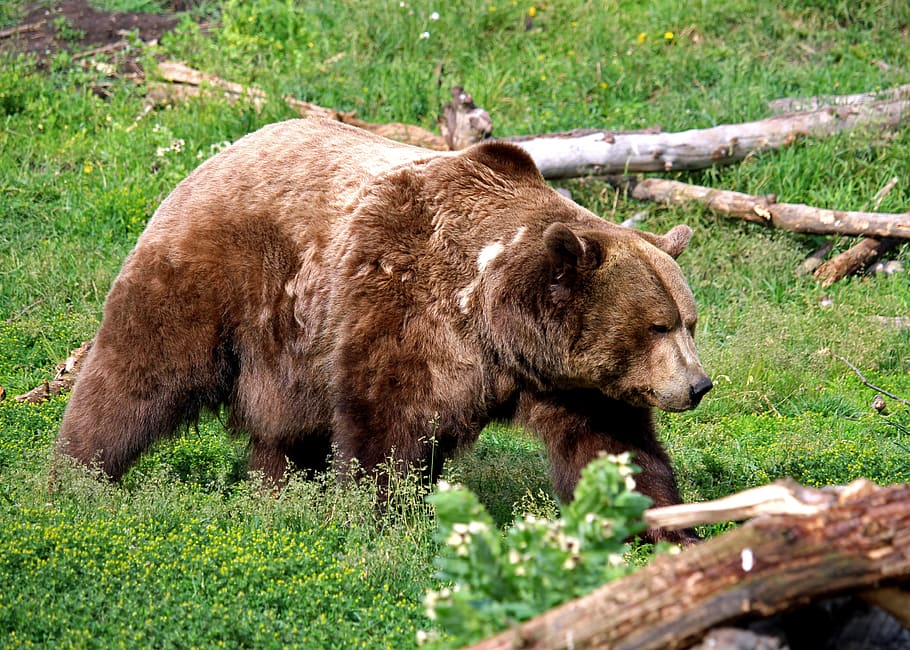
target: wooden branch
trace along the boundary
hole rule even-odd
[[[791,480],[783,480],[755,488],[749,489],[724,498],[709,502],[682,504],[650,509],[645,512],[645,522],[651,527],[677,530],[700,525],[731,521],[739,521],[763,515],[815,515],[821,512],[837,499],[836,488],[824,491],[803,488]],[[861,479],[841,489],[853,494],[874,489],[874,484]]]
[[[790,145],[803,136],[821,137],[864,126],[880,129],[893,129],[905,123],[910,116],[910,100],[898,99],[863,104],[833,107],[776,116],[758,121],[671,133],[623,133],[600,131],[505,139],[524,148],[533,158],[544,176],[551,179],[598,174],[657,172],[701,169],[715,165],[733,163],[757,152],[776,149]]]
[[[909,401],[882,388],[871,383],[864,375],[858,367],[841,355],[829,352],[831,356],[839,360],[849,367],[857,376],[863,385],[879,393],[883,394],[904,404],[910,407],[910,401]]]
[[[484,109],[476,106],[471,95],[460,86],[453,86],[450,91],[453,100],[445,105],[443,115],[438,118],[438,126],[450,150],[461,150],[492,136],[492,119]]]
[[[79,347],[73,350],[64,362],[57,365],[54,379],[50,381],[45,381],[40,385],[24,394],[18,395],[12,398],[19,402],[26,402],[35,404],[43,402],[53,396],[58,395],[72,388],[85,356],[92,347],[94,339],[84,343]]]
[[[675,555],[661,555],[650,565],[626,577],[610,583],[587,596],[565,604],[508,631],[472,646],[472,650],[591,648],[648,649],[689,647],[713,627],[736,622],[746,616],[769,616],[818,598],[910,583],[910,485],[842,492],[833,497],[825,491],[809,500],[812,490],[792,494],[794,500],[826,505],[810,515],[762,516],[739,528]]]
[[[828,286],[871,265],[883,255],[897,246],[900,240],[896,238],[876,238],[868,237],[863,239],[849,249],[820,265],[814,272],[814,277],[821,282],[823,288]]]
[[[0,39],[4,39],[24,33],[40,30],[46,23],[46,21],[42,20],[35,22],[29,23],[0,30]]]
[[[878,258],[898,245],[897,239],[889,238],[883,239],[865,238],[849,249],[814,269],[814,277],[821,281],[823,289],[844,278],[875,263]],[[872,200],[872,210],[877,211],[881,203],[899,182],[899,177],[892,177],[876,194]]]
[[[158,63],[158,75],[170,84],[153,83],[149,84],[149,98],[158,103],[200,95],[207,92],[221,91],[227,99],[234,101],[243,97],[247,98],[259,109],[268,96],[259,89],[249,88],[191,68],[181,63],[169,62]],[[400,123],[380,124],[371,123],[355,118],[353,113],[347,113],[326,108],[290,97],[285,97],[283,101],[303,117],[317,117],[339,121],[359,127],[387,138],[436,150],[448,150],[444,138],[418,126]]]
[[[670,180],[648,178],[636,183],[631,192],[633,198],[671,205],[680,205],[695,201],[721,215],[767,225],[772,225],[792,232],[828,234],[832,233],[910,239],[910,214],[894,214],[833,210],[797,204],[778,203],[774,195],[758,196],[724,190],[717,190]]]
[[[797,111],[809,111],[828,106],[838,106],[864,104],[885,100],[891,100],[910,99],[910,83],[897,87],[876,92],[844,95],[831,95],[803,98],[781,98],[768,102],[768,106],[774,113],[781,113]]]

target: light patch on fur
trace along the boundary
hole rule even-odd
[[[482,248],[477,258],[477,267],[480,272],[484,271],[490,262],[491,262],[503,252],[504,247],[501,243],[497,241]]]
[[[526,226],[519,227],[510,243],[513,246],[519,243],[523,238],[527,230]]]
[[[477,288],[481,280],[481,276],[477,276],[470,284],[456,292],[456,295],[461,313],[466,314],[470,313],[470,303]]]

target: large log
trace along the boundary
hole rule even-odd
[[[837,490],[794,489],[785,511],[800,502],[808,514],[787,514],[759,517],[732,531],[674,555],[661,555],[650,565],[626,577],[610,583],[587,596],[565,604],[497,636],[472,646],[472,650],[603,648],[633,649],[685,648],[694,644],[712,628],[741,621],[745,617],[767,617],[816,599],[849,593],[863,593],[897,617],[906,616],[907,593],[896,586],[910,584],[910,485],[879,488],[865,481]]]
[[[754,153],[784,147],[805,136],[823,137],[862,126],[870,126],[880,129],[894,129],[905,123],[910,115],[910,100],[896,99],[868,103],[826,107],[814,110],[784,114],[757,121],[670,133],[656,132],[616,132],[601,130],[527,137],[505,138],[527,150],[546,178],[553,179],[599,174],[614,174],[704,169],[713,165],[737,162]]]
[[[767,225],[772,225],[789,231],[802,233],[859,235],[868,237],[910,239],[910,213],[894,214],[824,209],[800,204],[779,203],[773,195],[757,196],[726,190],[718,190],[676,181],[653,178],[648,178],[634,184],[630,193],[633,198],[665,204],[680,205],[695,201],[721,215]]]

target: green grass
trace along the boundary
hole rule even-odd
[[[558,0],[538,5],[526,30],[530,3],[470,1],[446,7],[432,2],[305,2],[229,0],[196,4],[196,15],[220,14],[220,26],[204,34],[189,20],[142,55],[149,69],[155,57],[177,59],[230,79],[340,109],[371,121],[402,121],[432,128],[451,84],[463,84],[493,116],[496,134],[536,133],[581,127],[685,129],[766,117],[770,98],[868,91],[910,82],[910,5],[904,2],[619,1],[592,3]],[[348,486],[295,483],[278,498],[259,494],[243,474],[244,441],[230,438],[215,418],[156,448],[115,488],[70,473],[61,493],[47,492],[47,461],[65,402],[65,397],[40,406],[0,402],[0,636],[9,647],[215,646],[297,647],[408,647],[416,629],[429,627],[419,603],[425,588],[439,588],[433,576],[432,521],[421,507],[378,517],[364,492]],[[825,290],[794,271],[823,238],[789,234],[713,216],[696,207],[663,208],[631,202],[594,178],[565,182],[579,202],[614,221],[647,209],[646,229],[663,230],[682,221],[696,229],[693,243],[680,259],[700,307],[698,347],[717,386],[697,411],[658,417],[687,499],[708,499],[789,475],[810,485],[845,483],[862,476],[884,483],[910,481],[910,411],[892,399],[887,417],[871,412],[872,392],[833,353],[849,358],[874,384],[910,398],[910,331],[886,327],[876,317],[910,316],[909,275],[852,278]],[[0,62],[0,384],[13,396],[47,379],[69,350],[95,334],[107,288],[152,212],[177,182],[223,143],[292,113],[279,101],[257,109],[208,98],[147,112],[143,86],[116,78],[105,101],[90,89],[106,75],[63,54],[45,68],[8,54]],[[828,207],[862,210],[893,175],[901,179],[879,209],[898,213],[910,208],[910,130],[892,134],[852,133],[753,157],[739,165],[672,176],[687,181]],[[543,451],[534,440],[502,424],[487,429],[476,448],[446,470],[475,490],[500,525],[516,511],[552,512]],[[97,5],[126,10],[161,10],[167,2],[118,0]],[[0,28],[23,15],[24,1],[0,5]],[[894,254],[910,269],[910,246]]]

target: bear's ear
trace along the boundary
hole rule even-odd
[[[462,155],[469,159],[486,166],[504,176],[515,178],[519,177],[544,182],[543,178],[533,160],[525,150],[513,144],[491,141],[475,145],[464,151]]]
[[[650,243],[668,254],[675,259],[685,250],[690,240],[693,233],[692,229],[686,225],[681,224],[674,227],[663,235],[658,235],[641,231],[636,231],[636,233]]]
[[[553,283],[565,286],[571,286],[578,278],[600,266],[603,260],[603,252],[600,244],[597,240],[577,236],[566,224],[557,222],[550,225],[543,234],[544,243],[551,265]]]

